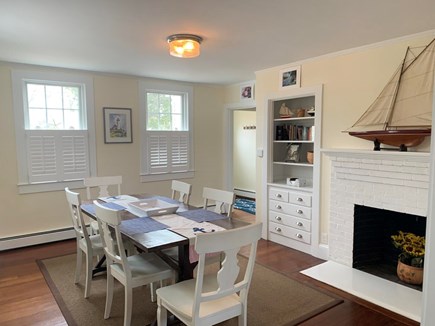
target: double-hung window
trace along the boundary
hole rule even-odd
[[[81,76],[50,73],[15,71],[12,73],[13,83],[19,177],[19,188],[21,193],[62,189],[66,185],[73,185],[84,178],[91,175],[95,168],[95,135],[93,129],[93,98],[92,80]]]
[[[193,91],[191,86],[181,86],[175,83],[165,82],[158,83],[140,82],[141,110],[141,177],[142,181],[151,181],[193,177],[193,137],[191,125],[192,115],[192,100]]]

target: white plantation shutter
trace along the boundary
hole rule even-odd
[[[171,137],[171,158],[172,172],[188,171],[190,166],[189,157],[189,132],[172,132]]]
[[[28,154],[28,164],[29,182],[42,182],[56,180],[57,176],[56,141],[54,135],[47,135],[46,133],[32,132],[28,132],[27,152]]]
[[[149,173],[152,174],[165,173],[169,171],[168,166],[168,155],[169,157],[168,148],[168,135],[164,134],[160,132],[156,132],[154,133],[149,133],[149,136],[147,137],[148,143],[148,151],[149,155],[148,159]]]
[[[46,182],[55,182],[80,179],[90,175],[89,164],[88,141],[87,131],[74,131],[26,130],[28,161],[28,170],[29,182],[33,183]]]
[[[187,131],[153,131],[146,133],[146,141],[147,147],[144,152],[148,157],[144,158],[147,163],[147,169],[146,174],[157,174],[179,172],[185,172],[190,170],[190,133]]]
[[[62,135],[62,147],[63,153],[62,157],[63,161],[63,180],[67,180],[78,179],[83,178],[89,176],[89,166],[88,143],[88,139],[86,131],[79,131],[74,133],[74,135]]]

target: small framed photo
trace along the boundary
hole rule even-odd
[[[104,143],[132,143],[132,122],[131,109],[127,108],[115,108],[103,107],[104,127]]]
[[[284,69],[280,71],[279,87],[282,89],[286,89],[292,87],[300,87],[300,66],[296,66],[292,67],[289,67]]]
[[[254,84],[253,82],[251,83],[242,84],[240,87],[240,100],[253,100],[254,98]]]

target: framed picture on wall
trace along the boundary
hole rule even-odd
[[[279,87],[282,89],[286,89],[292,87],[300,87],[300,66],[296,66],[292,67],[289,67],[281,70],[279,76]]]
[[[131,109],[127,108],[117,108],[103,107],[104,127],[104,139],[105,143],[132,143],[132,122]]]
[[[254,98],[254,83],[252,82],[250,83],[242,84],[240,87],[240,100],[253,100]]]

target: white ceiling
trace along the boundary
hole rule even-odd
[[[206,83],[231,84],[255,79],[255,71],[385,40],[435,29],[435,0],[213,0],[0,0],[0,60],[5,61],[170,79]],[[204,38],[201,56],[194,59],[182,59],[170,57],[167,50],[166,36],[176,33],[194,33]]]

